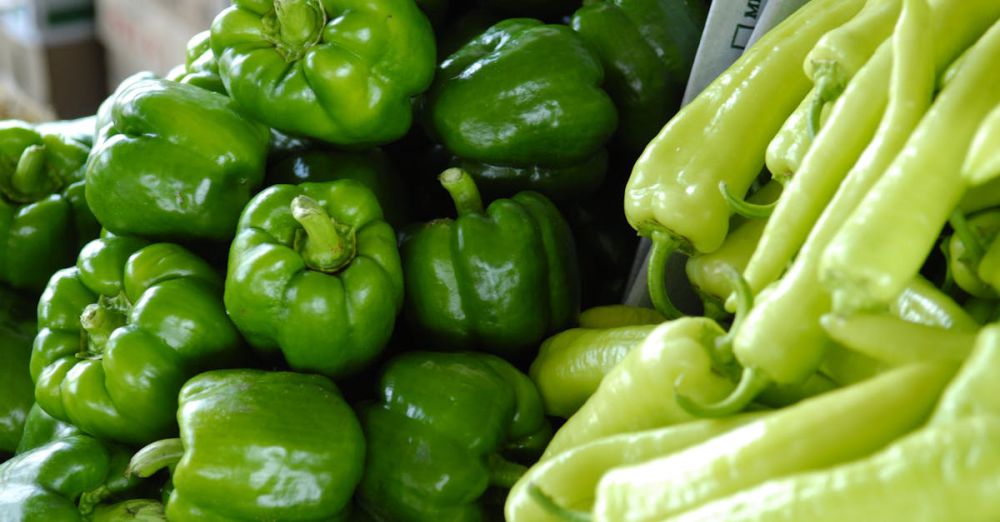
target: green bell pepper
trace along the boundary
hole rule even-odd
[[[553,204],[539,193],[522,192],[509,199],[496,200],[484,211],[474,180],[460,169],[449,169],[440,176],[441,185],[451,194],[458,212],[458,219],[438,219],[406,231],[400,241],[406,285],[406,316],[412,330],[429,344],[452,350],[473,349],[490,351],[509,357],[522,357],[548,335],[573,325],[579,312],[580,302],[579,275],[570,230]]]
[[[569,15],[574,8],[578,7],[580,1],[574,0],[548,0],[544,1],[532,0],[479,0],[480,4],[490,10],[508,17],[533,17],[549,19],[558,19],[563,16]]]
[[[0,383],[3,383],[3,393],[0,393],[0,461],[4,454],[12,453],[17,449],[28,412],[34,402],[34,389],[29,370],[29,362],[31,354],[31,344],[35,328],[34,317],[26,300],[4,288],[0,287]]]
[[[139,513],[148,515],[148,507],[136,513],[138,506],[156,506],[154,501],[129,502],[133,509],[122,511],[120,507],[102,505],[107,502],[129,497],[139,493],[140,481],[125,476],[124,472],[129,462],[130,452],[121,447],[105,444],[90,436],[71,431],[29,450],[0,465],[0,520],[39,522],[62,521],[165,520],[161,518],[141,518]]]
[[[170,468],[174,488],[169,497],[166,512],[169,519],[176,522],[214,520],[272,520],[295,521],[338,520],[349,508],[352,495],[364,469],[365,440],[357,418],[332,382],[322,376],[252,370],[218,370],[202,374],[188,381],[181,390],[177,419],[180,426],[180,438],[156,441],[134,454],[127,474],[147,477],[164,468]]]
[[[210,45],[210,31],[203,31],[195,35],[188,41],[185,63],[176,67],[168,74],[167,79],[196,86],[223,95],[228,95],[219,74],[218,64]]]
[[[623,144],[630,149],[641,151],[657,133],[679,106],[701,36],[706,16],[704,5],[691,0],[601,0],[587,3],[573,14],[570,25],[592,48],[601,61],[606,73],[606,89],[616,104],[620,117],[618,133]]]
[[[427,130],[458,158],[457,163],[475,177],[485,191],[506,196],[519,190],[531,189],[540,191],[552,198],[564,198],[595,190],[603,178],[607,161],[604,146],[615,130],[618,117],[613,103],[602,87],[604,71],[599,60],[569,27],[558,25],[546,25],[534,19],[509,19],[496,24],[443,61],[434,83],[425,100],[425,117]]]
[[[30,365],[36,400],[53,417],[70,422],[96,437],[140,445],[175,432],[177,393],[187,378],[206,369],[237,364],[241,359],[242,339],[226,315],[221,298],[223,281],[207,263],[176,244],[161,243],[150,245],[130,237],[107,237],[90,242],[81,252],[76,266],[59,271],[51,279],[38,305],[38,335],[35,339]]]
[[[359,181],[374,193],[384,214],[386,221],[395,228],[404,226],[408,220],[408,203],[402,179],[393,166],[387,154],[379,149],[355,152],[326,149],[308,149],[292,152],[268,167],[265,184],[297,184],[307,182],[324,182],[342,179],[353,179]]]
[[[269,136],[268,129],[237,111],[233,102],[224,96],[190,85],[141,76],[126,80],[99,119],[99,136],[87,167],[86,192],[87,200],[97,219],[108,230],[117,234],[132,234],[159,238],[229,240],[232,236],[241,210],[262,180]]]
[[[71,262],[78,248],[84,243],[97,236],[99,228],[84,199],[84,169],[90,149],[81,143],[57,134],[42,134],[23,121],[0,122],[0,282],[18,289],[40,291],[52,273]]]
[[[77,435],[85,435],[77,427],[54,418],[47,413],[35,402],[29,410],[25,419],[23,432],[15,454],[21,454],[42,446],[55,440]]]
[[[508,459],[511,451],[537,456],[552,433],[543,415],[541,400],[528,377],[498,357],[481,353],[450,353],[408,352],[389,361],[380,379],[381,402],[363,407],[361,414],[369,449],[363,478],[358,491],[359,503],[381,520],[407,521],[482,520],[488,511],[487,488],[509,489],[527,468]]]
[[[403,279],[394,230],[384,221],[376,196],[359,181],[347,179],[331,182],[273,186],[258,194],[248,205],[240,220],[238,234],[231,248],[225,290],[226,310],[251,345],[266,356],[282,355],[292,369],[343,377],[363,368],[378,355],[391,336],[396,317],[403,304]]]
[[[435,61],[434,35],[429,21],[412,0],[381,0],[366,2],[350,2],[342,0],[236,0],[233,6],[221,13],[212,24],[211,45],[218,59],[220,75],[230,95],[248,112],[261,121],[284,132],[317,138],[340,145],[370,145],[394,141],[406,133],[412,122],[411,99],[429,86],[433,76]]]

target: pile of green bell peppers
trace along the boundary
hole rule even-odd
[[[619,192],[641,147],[674,112],[704,21],[704,6],[681,0],[570,2],[406,0],[235,0],[181,50],[185,60],[164,77],[143,71],[124,80],[89,119],[40,124],[0,121],[0,520],[469,520],[496,517],[510,488],[541,455],[553,434],[544,397],[527,373],[545,338],[581,324],[580,306],[615,302],[621,296],[635,239],[617,206],[601,194]]]

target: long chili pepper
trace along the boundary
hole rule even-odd
[[[828,31],[849,19],[862,7],[862,0],[813,0],[768,33],[671,120],[650,143],[636,163],[626,188],[624,209],[629,222],[639,233],[653,240],[648,271],[650,297],[657,309],[667,317],[676,317],[680,314],[670,303],[663,286],[663,264],[674,249],[710,253],[721,245],[728,231],[730,208],[719,189],[719,183],[724,181],[736,197],[744,195],[762,168],[766,145],[809,89],[809,82],[798,65],[819,38]],[[732,151],[719,155],[720,150]]]
[[[725,415],[742,408],[770,383],[799,383],[809,377],[822,363],[828,342],[818,319],[830,310],[830,297],[818,283],[818,266],[821,253],[844,219],[855,207],[902,146],[930,103],[934,80],[934,67],[925,30],[929,22],[924,3],[914,3],[912,8],[904,8],[892,41],[893,55],[888,107],[876,135],[820,217],[788,273],[757,296],[755,305],[733,336],[733,351],[744,370],[737,392],[719,404],[692,408],[693,412],[702,415]],[[936,14],[956,19],[961,10],[941,8]],[[962,40],[956,34],[943,42],[953,41],[956,54]]]
[[[701,253],[691,256],[686,263],[686,273],[695,290],[705,298],[710,298],[718,301],[726,299],[732,293],[732,286],[724,270],[730,268],[735,269],[738,273],[743,271],[758,242],[766,222],[766,218],[741,220],[733,225],[721,247],[710,253]],[[751,204],[773,204],[780,196],[782,189],[781,184],[773,179],[747,199]]]
[[[1000,106],[998,106],[985,118],[977,131],[962,169],[963,177],[970,185],[981,185],[996,179],[1000,176]]]
[[[996,67],[996,58],[1000,53],[1000,24],[994,24],[974,46],[962,67],[962,72],[941,93],[898,157],[843,225],[826,249],[821,264],[821,281],[831,292],[835,310],[843,312],[877,307],[891,300],[919,270],[936,241],[941,229],[960,200],[967,185],[961,174],[961,166],[977,128],[986,114],[1000,103],[1000,89],[988,87],[1000,84],[1000,67]]]
[[[591,510],[598,483],[605,473],[619,466],[635,464],[682,450],[760,418],[767,413],[757,412],[721,419],[695,421],[669,427],[630,433],[619,434],[595,440],[562,453],[529,469],[510,490],[505,506],[505,513],[507,522],[559,522],[561,518],[547,510],[529,492],[529,487],[539,488],[551,498],[553,502],[567,509],[585,511]]]
[[[821,324],[830,338],[846,347],[894,366],[939,360],[948,361],[960,361],[965,359],[971,351],[976,336],[975,332],[951,330],[908,322],[886,314],[860,314],[846,317],[829,314],[821,317]]]
[[[991,416],[967,418],[955,423],[920,430],[898,441],[872,457],[828,469],[770,481],[671,518],[670,522],[839,522],[851,520],[876,520],[882,522],[897,522],[957,520],[996,520],[1000,515],[1000,483],[996,479],[996,471],[1000,464],[1000,419]]]
[[[728,522],[817,521],[869,520],[890,521],[935,520],[995,520],[1000,517],[1000,481],[996,480],[1000,457],[1000,394],[996,393],[1000,372],[1000,325],[992,324],[982,329],[977,336],[973,352],[945,390],[927,426],[899,440],[873,456],[825,470],[773,480],[700,507],[671,520],[685,522],[724,520]]]
[[[785,185],[798,170],[806,153],[813,142],[813,137],[809,131],[809,113],[816,91],[815,86],[803,99],[799,105],[785,121],[781,128],[768,144],[765,155],[765,164],[774,179]]]
[[[807,112],[806,127],[810,136],[816,136],[820,128],[820,116],[825,105],[834,100],[844,91],[852,77],[867,63],[880,44],[890,36],[901,8],[901,0],[869,0],[861,11],[848,22],[824,35],[806,57],[804,64],[805,73],[814,83],[815,87],[809,102],[809,108]]]
[[[806,471],[823,468],[867,456],[921,425],[932,412],[939,397],[959,365],[926,364],[896,369],[871,380],[819,396],[773,413],[762,419],[677,453],[631,466],[619,467],[606,474],[599,483],[594,508],[594,520],[607,522],[658,521],[766,481]]]
[[[715,371],[710,355],[716,339],[726,333],[713,321],[703,317],[686,317],[661,324],[637,347],[631,350],[627,356],[604,377],[597,390],[567,421],[556,433],[543,454],[542,460],[546,460],[581,444],[610,435],[662,427],[692,420],[694,416],[683,410],[672,398],[676,386],[685,393],[697,394],[700,400],[716,400],[727,395],[733,388],[732,381]]]
[[[744,274],[753,292],[757,293],[779,277],[802,245],[819,216],[852,166],[870,141],[877,128],[888,98],[888,87],[892,58],[891,47],[885,44],[851,81],[845,92],[835,104],[830,116],[830,123],[821,130],[806,154],[798,171],[791,179],[769,220],[758,246],[748,264]]]

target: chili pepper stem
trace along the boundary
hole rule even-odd
[[[673,305],[666,290],[665,281],[665,272],[667,263],[670,256],[680,246],[680,242],[668,233],[660,230],[654,230],[651,234],[652,245],[649,257],[647,277],[648,292],[654,308],[667,319],[675,319],[685,315]]]
[[[297,61],[305,54],[306,50],[318,42],[321,38],[327,19],[325,10],[319,0],[274,0],[274,10],[272,14],[264,18],[264,28],[265,38],[275,45],[276,50],[289,62]]]
[[[950,216],[949,223],[955,234],[960,238],[970,256],[969,265],[977,268],[979,260],[983,257],[985,250],[981,240],[969,224],[964,214],[961,210],[957,210]]]
[[[458,168],[452,168],[443,172],[439,177],[439,182],[449,193],[454,202],[457,212],[459,216],[472,213],[483,213],[483,205],[480,193],[472,177],[463,170]]]
[[[354,235],[348,226],[337,223],[318,202],[307,196],[295,196],[291,203],[291,211],[294,218],[304,229],[295,237],[295,248],[301,255],[310,269],[332,274],[349,263],[355,255]]]
[[[699,404],[679,391],[679,382],[675,384],[675,398],[679,406],[692,415],[703,418],[708,417],[723,417],[732,415],[744,409],[759,394],[770,385],[770,380],[764,374],[753,368],[744,368],[739,383],[734,391],[727,397],[718,402],[711,404]]]
[[[759,204],[751,203],[743,199],[738,198],[730,192],[727,184],[724,180],[719,183],[719,189],[732,211],[736,214],[749,219],[763,219],[769,217],[777,205],[777,201],[767,204]]]
[[[125,472],[125,476],[137,476],[141,478],[147,478],[163,468],[173,469],[183,456],[184,448],[180,438],[171,438],[154,442],[140,449],[131,459]]]
[[[560,505],[550,496],[542,490],[542,488],[533,482],[528,484],[527,491],[530,497],[543,509],[550,514],[568,522],[591,522],[593,519],[591,513],[587,512],[571,510]]]
[[[808,128],[810,139],[814,140],[819,132],[821,125],[822,113],[826,103],[832,100],[836,95],[833,86],[833,82],[829,75],[829,71],[824,67],[820,67],[817,72],[818,77],[816,84],[815,94],[809,108],[808,119]]]
[[[509,461],[498,455],[494,454],[488,458],[488,464],[490,471],[490,485],[509,490],[528,470],[526,466]]]
[[[729,282],[733,290],[733,298],[736,304],[736,310],[734,318],[726,335],[714,339],[713,345],[709,350],[709,354],[714,364],[719,370],[724,372],[732,378],[736,378],[735,372],[740,371],[734,366],[735,357],[733,353],[733,339],[734,335],[753,306],[753,295],[748,283],[736,269],[728,265],[723,267],[723,275]]]

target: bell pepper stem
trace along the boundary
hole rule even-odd
[[[40,145],[31,145],[22,152],[11,180],[11,185],[14,191],[25,198],[31,198],[34,194],[45,193],[50,182],[46,179],[45,166],[45,147]]]
[[[593,518],[589,512],[578,511],[569,509],[562,506],[554,499],[546,493],[536,483],[532,482],[527,485],[528,491],[528,495],[544,510],[555,517],[568,522],[590,522]]]
[[[777,204],[777,201],[767,204],[757,204],[751,203],[743,199],[738,198],[729,191],[727,183],[722,180],[719,184],[720,191],[733,212],[738,215],[750,219],[763,219],[770,216]]]
[[[295,196],[291,203],[291,210],[293,217],[304,229],[295,239],[295,248],[302,256],[307,266],[311,269],[328,273],[336,272],[351,261],[354,255],[353,234],[349,227],[337,223],[318,202],[307,196]]]
[[[729,416],[741,411],[745,408],[770,384],[770,380],[757,370],[753,368],[744,368],[738,385],[729,396],[714,404],[699,404],[679,391],[679,382],[675,383],[675,397],[679,406],[690,414],[702,418],[712,418]]]
[[[319,0],[274,0],[274,14],[264,19],[264,30],[266,37],[287,62],[293,62],[302,58],[306,51],[321,39],[327,19],[325,10]]]
[[[124,314],[104,306],[100,303],[91,303],[85,307],[79,319],[81,327],[86,334],[87,341],[85,348],[89,354],[99,354],[103,352],[103,347],[114,331],[126,323]]]
[[[483,212],[483,205],[481,196],[475,182],[470,175],[463,170],[458,168],[450,168],[442,173],[439,177],[439,182],[449,193],[454,202],[457,212],[459,216],[467,214]]]
[[[171,438],[154,442],[140,449],[131,459],[125,472],[126,476],[137,476],[141,478],[147,478],[163,468],[173,469],[183,456],[184,448],[180,438]]]
[[[509,461],[495,454],[489,457],[490,485],[505,489],[510,489],[529,469],[525,466]]]
[[[668,233],[664,231],[656,230],[651,233],[652,246],[650,251],[647,275],[647,283],[649,295],[654,308],[668,320],[681,317],[685,315],[671,303],[665,284],[665,273],[668,260],[671,254],[679,247],[680,243]]]
[[[102,503],[106,499],[112,495],[111,490],[106,485],[102,485],[97,488],[83,493],[80,498],[78,504],[78,508],[80,513],[85,516],[89,515],[94,511],[95,507]]]

